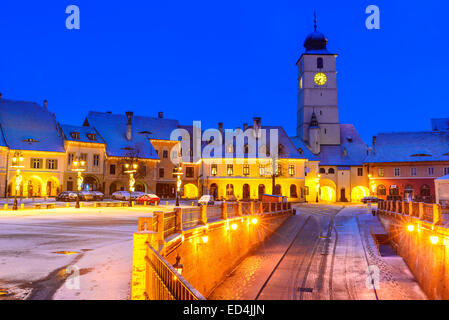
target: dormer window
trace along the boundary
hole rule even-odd
[[[22,141],[30,143],[37,142],[39,141],[31,137],[28,137],[26,138]]]
[[[349,136],[346,138],[348,142],[352,142],[353,140],[354,139],[350,136]]]
[[[96,141],[97,140],[96,135],[95,133],[91,133],[87,134],[88,139],[92,141]]]
[[[78,132],[71,132],[70,136],[74,139],[79,140],[80,138],[80,133]]]

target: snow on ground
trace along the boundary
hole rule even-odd
[[[61,299],[126,299],[128,295],[132,263],[132,236],[137,230],[137,217],[151,216],[154,210],[168,210],[172,208],[161,207],[107,208],[90,208],[76,209],[70,208],[15,211],[0,211],[0,293],[0,299],[21,299],[25,298],[42,299],[56,298]],[[73,266],[79,269],[81,274],[81,290],[68,289],[64,283],[67,274],[66,269],[73,270]],[[71,254],[61,254],[65,251]]]

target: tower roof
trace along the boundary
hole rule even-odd
[[[328,40],[324,34],[318,31],[317,32],[317,27],[316,12],[314,12],[314,31],[307,36],[304,43],[304,46],[306,50],[306,54],[308,53],[315,54],[313,53],[324,54],[330,54],[327,50],[327,46]]]

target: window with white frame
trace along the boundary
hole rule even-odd
[[[384,177],[385,172],[384,169],[385,168],[378,168],[378,176],[380,177]]]
[[[94,154],[93,157],[93,166],[97,167],[99,166],[100,156],[99,154]]]
[[[394,168],[394,176],[400,176],[401,174],[401,169],[399,168]]]
[[[433,176],[434,174],[434,168],[433,167],[429,167],[428,170],[428,176]]]
[[[444,170],[444,175],[448,175],[449,173],[449,167],[445,167]]]
[[[413,167],[410,169],[410,175],[413,176],[417,176],[417,168]]]

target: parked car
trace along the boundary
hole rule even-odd
[[[99,201],[103,201],[104,199],[104,194],[102,192],[98,191],[92,191],[92,192],[94,199],[94,200]]]
[[[127,195],[129,198],[129,192],[127,191],[117,191],[113,193],[111,197],[113,198],[111,199],[118,200],[126,200]]]
[[[94,201],[94,195],[92,191],[86,191],[84,190],[79,192],[80,200],[83,201]]]
[[[198,206],[205,205],[214,205],[214,197],[211,195],[202,195],[198,201]]]
[[[146,195],[139,196],[136,200],[137,203],[142,203],[140,204],[147,203],[154,204],[154,203],[158,204],[160,203],[160,199],[157,195],[153,194],[144,194]]]
[[[77,193],[76,192],[68,191],[63,191],[57,196],[55,200],[58,201],[62,201],[66,202],[71,201],[76,201],[77,195]]]
[[[378,198],[374,196],[365,196],[367,197],[363,197],[361,200],[362,203],[367,203],[369,201],[372,203],[376,203],[381,201],[385,201],[382,199]]]
[[[130,192],[128,191],[117,191],[112,194],[112,199],[119,200],[123,200],[128,201],[130,197]],[[145,193],[143,192],[137,191],[131,193],[131,199],[134,200],[139,197],[145,195]]]

